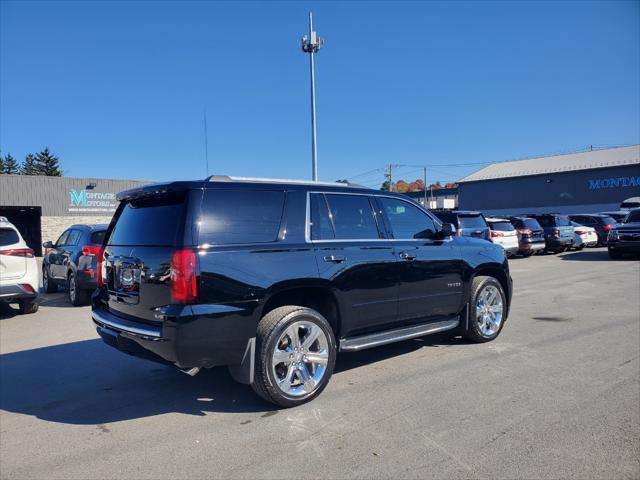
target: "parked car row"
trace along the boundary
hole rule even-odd
[[[456,228],[456,235],[480,238],[502,246],[508,256],[520,255],[527,256],[544,251],[554,253],[558,253],[573,249],[580,250],[586,247],[607,246],[612,257],[617,258],[624,253],[634,251],[634,247],[628,242],[634,242],[637,234],[640,241],[640,229],[628,224],[636,223],[635,217],[640,209],[586,214],[528,213],[507,217],[489,217],[478,211],[446,210],[432,210],[441,221],[453,224]],[[624,237],[620,236],[620,231],[624,231]]]

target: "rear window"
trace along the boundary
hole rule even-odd
[[[257,243],[267,243],[276,241],[280,227],[282,217],[285,195],[283,191],[263,191],[210,189],[206,191],[203,202],[199,238],[200,245],[206,243],[215,245]]]
[[[10,228],[0,228],[0,246],[6,246],[15,244],[19,242],[19,237],[16,231]]]
[[[522,222],[525,228],[528,228],[532,230],[541,230],[541,226],[536,219],[526,219],[522,221]]]
[[[597,217],[599,223],[603,224],[604,225],[614,225],[617,223],[613,218],[608,216],[603,216],[605,217]]]
[[[483,217],[479,215],[459,215],[459,228],[476,228],[474,229],[482,228],[486,228],[487,225]]]
[[[488,222],[491,229],[497,231],[514,231],[515,229],[513,225],[509,222]]]
[[[455,214],[444,212],[431,212],[439,219],[443,222],[452,224],[457,227],[458,225],[457,217]]]
[[[123,207],[108,241],[108,245],[170,246],[175,246],[181,244],[179,236],[182,231],[186,201],[184,192],[177,195],[167,195],[129,201]]]
[[[106,232],[105,230],[101,231],[95,231],[91,234],[90,241],[93,244],[102,245]]]
[[[568,216],[564,215],[559,215],[555,217],[555,226],[561,227],[566,226],[571,226],[570,223]]]

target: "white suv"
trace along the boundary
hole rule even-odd
[[[33,250],[28,247],[16,227],[4,217],[0,217],[0,302],[17,303],[21,313],[34,313],[38,310],[39,286],[39,273]]]
[[[508,219],[500,218],[487,217],[486,220],[490,230],[490,237],[492,242],[501,246],[505,251],[508,256],[513,256],[519,251],[519,243],[517,231]]]

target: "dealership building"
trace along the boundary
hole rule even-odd
[[[460,180],[458,190],[459,209],[477,210],[494,215],[553,212],[564,213],[591,213],[618,210],[621,202],[627,198],[640,196],[640,145],[592,150],[584,152],[496,163],[490,165]]]
[[[116,180],[89,178],[56,177],[0,174],[0,216],[5,216],[18,228],[27,243],[40,256],[42,252],[42,241],[55,241],[64,230],[71,225],[79,223],[92,224],[109,222],[117,206],[116,194],[121,191],[136,187],[150,182],[135,180]]]

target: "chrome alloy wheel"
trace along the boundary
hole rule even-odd
[[[69,286],[68,284],[69,292],[70,301],[75,302],[76,296],[76,294],[75,276],[72,272],[69,277]]]
[[[481,334],[486,337],[490,337],[494,335],[499,331],[503,318],[504,307],[502,297],[497,287],[493,285],[487,285],[478,293],[476,304],[476,318]]]
[[[278,387],[284,394],[296,397],[306,395],[314,391],[324,377],[329,357],[328,341],[325,333],[319,326],[311,322],[301,320],[293,323],[283,332],[277,342],[272,355],[272,371]]]

